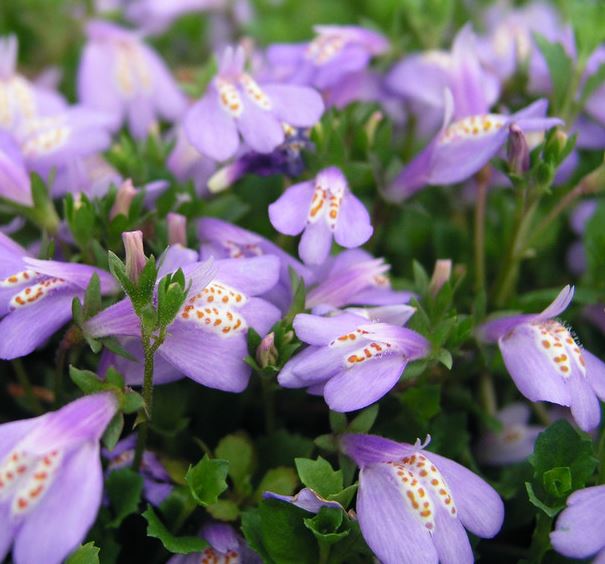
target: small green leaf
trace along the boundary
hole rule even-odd
[[[299,482],[296,472],[291,467],[279,467],[270,469],[266,472],[257,488],[254,498],[257,502],[261,500],[264,492],[268,491],[282,495],[292,495],[294,492]]]
[[[225,437],[220,441],[215,450],[216,457],[229,461],[229,474],[237,491],[247,494],[251,493],[250,479],[254,469],[254,448],[249,438],[243,435],[237,434],[233,434]]]
[[[343,488],[343,477],[341,469],[335,472],[329,462],[320,456],[315,460],[300,458],[296,458],[295,462],[298,473],[302,483],[306,486],[317,492],[320,496],[325,497],[335,493],[340,492]]]
[[[119,439],[123,430],[124,424],[124,419],[123,414],[118,412],[114,416],[109,423],[103,434],[102,441],[105,446],[108,450],[113,450]]]
[[[90,280],[85,293],[84,304],[84,316],[86,320],[96,315],[100,311],[102,306],[101,297],[101,290],[100,279],[97,273],[94,273]]]
[[[345,414],[340,412],[330,411],[329,415],[330,427],[333,432],[337,434],[343,433],[347,427],[347,418]]]
[[[327,498],[330,501],[335,501],[341,504],[343,508],[347,508],[350,504],[358,488],[358,484],[354,484],[350,486],[337,493],[329,495]]]
[[[178,537],[171,533],[161,521],[149,505],[147,509],[142,515],[146,519],[148,524],[147,531],[147,536],[159,539],[164,547],[171,553],[184,554],[188,554],[202,551],[209,544],[200,537],[188,536]]]
[[[335,543],[341,540],[349,534],[348,530],[337,532],[343,522],[344,513],[341,509],[322,507],[318,513],[313,517],[304,519],[304,525],[311,531],[318,541],[330,545]]]
[[[195,466],[191,466],[186,474],[185,479],[191,490],[194,499],[201,505],[205,506],[216,503],[219,495],[228,488],[226,480],[229,468],[228,460],[212,459],[206,455]]]
[[[556,115],[561,108],[567,95],[571,77],[573,72],[573,65],[572,61],[565,51],[564,46],[560,43],[555,43],[551,42],[538,33],[534,33],[534,37],[539,49],[546,61],[551,79],[554,105],[553,111]]]
[[[123,388],[125,384],[124,377],[120,373],[116,371],[114,367],[110,366],[107,370],[105,377],[105,381],[110,384],[119,388]]]
[[[70,365],[69,370],[71,379],[80,390],[86,394],[91,394],[105,389],[106,387],[103,381],[99,379],[95,373],[88,370],[82,370],[78,369],[72,365]]]
[[[571,473],[569,467],[557,467],[547,471],[543,475],[543,481],[546,492],[556,497],[564,497],[571,491],[572,485]]]
[[[238,505],[234,502],[230,500],[219,500],[215,503],[207,506],[206,509],[211,516],[216,520],[230,522],[235,521],[239,518],[240,512]]]
[[[99,555],[100,549],[94,545],[94,542],[90,542],[81,546],[77,549],[66,559],[65,564],[99,564]]]
[[[129,468],[121,468],[110,473],[106,480],[106,491],[114,514],[114,518],[109,525],[111,527],[119,527],[123,520],[129,515],[137,511],[143,488],[143,477]]]
[[[547,505],[537,497],[530,482],[526,482],[525,484],[529,500],[533,505],[542,511],[548,516],[552,518],[556,515],[562,510],[564,506],[563,504],[556,507],[552,507]]]
[[[379,412],[379,404],[376,403],[365,409],[350,422],[349,427],[349,431],[352,433],[368,433],[371,429],[375,422]]]
[[[138,411],[143,408],[145,404],[144,399],[138,392],[131,391],[124,394],[122,404],[122,411],[126,414],[130,414]]]

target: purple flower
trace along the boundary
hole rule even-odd
[[[60,563],[81,543],[95,519],[101,502],[103,477],[99,454],[99,441],[107,425],[117,410],[117,400],[110,392],[86,396],[69,404],[58,411],[34,418],[0,425],[0,539],[0,560],[4,560],[12,545],[15,564],[26,564],[31,562]]]
[[[200,254],[203,260],[212,256],[218,259],[243,259],[266,255],[276,256],[280,262],[280,271],[278,283],[268,292],[263,297],[285,312],[289,307],[292,297],[289,268],[291,268],[308,283],[312,282],[313,274],[309,269],[273,243],[257,234],[216,218],[204,218],[198,222],[198,236],[201,243]]]
[[[375,306],[394,305],[407,303],[413,295],[410,291],[393,291],[387,274],[391,267],[381,258],[376,258],[360,248],[343,252],[336,256],[328,258],[321,266],[314,270],[314,283],[306,295],[306,308],[312,308],[314,313],[322,313],[332,308],[338,308],[351,305],[368,306]]]
[[[236,533],[233,527],[225,523],[209,522],[203,526],[199,535],[211,544],[200,553],[196,553],[185,555],[175,555],[167,562],[169,564],[261,564],[261,558],[249,548],[242,537]]]
[[[107,194],[111,185],[119,186],[123,180],[119,173],[98,154],[91,154],[87,156],[68,160],[58,171],[52,182],[51,191],[53,197],[58,198],[70,193],[77,194],[82,192],[90,198],[100,198]]]
[[[143,477],[143,496],[152,504],[158,506],[171,492],[173,488],[170,477],[165,468],[154,453],[145,449],[143,456],[140,471]],[[111,474],[113,471],[131,466],[134,459],[134,455],[137,435],[133,434],[119,441],[112,451],[103,450],[103,457],[108,460],[107,475]]]
[[[156,124],[159,117],[172,122],[179,119],[186,109],[186,99],[178,87],[165,64],[155,52],[142,41],[139,34],[105,21],[92,21],[87,26],[88,42],[83,51],[78,74],[78,92],[80,101],[85,105],[111,115],[115,128],[126,120],[133,136],[140,139],[145,138]]]
[[[252,327],[263,337],[280,317],[280,312],[275,306],[256,296],[265,293],[277,283],[279,272],[279,260],[271,255],[242,260],[217,260],[214,269],[210,261],[191,263],[191,250],[178,246],[170,248],[161,264],[160,277],[182,267],[187,280],[191,285],[187,299],[173,323],[169,326],[166,339],[157,351],[154,378],[156,384],[174,380],[182,374],[206,386],[232,392],[241,392],[246,388],[251,370],[243,360],[248,355],[246,335],[248,327]],[[136,337],[125,341],[136,357],[143,358],[140,342],[140,327],[129,300],[123,300],[87,321],[87,329],[93,337],[113,336]],[[143,364],[116,357],[111,363],[126,376],[127,383],[140,384],[143,380]]]
[[[281,233],[294,236],[302,233],[299,248],[299,255],[306,264],[322,264],[329,254],[333,237],[342,247],[354,248],[364,244],[370,237],[373,231],[368,213],[365,207],[352,193],[342,172],[337,167],[330,167],[320,171],[315,179],[292,186],[275,202],[269,206],[269,215],[272,225]]]
[[[533,452],[534,444],[537,437],[544,429],[544,427],[532,425],[528,425],[530,411],[527,405],[520,403],[512,403],[498,412],[497,417],[503,428],[497,432],[487,432],[480,439],[475,449],[478,460],[484,464],[500,466],[523,461]]]
[[[593,564],[602,564],[605,560],[605,514],[603,510],[605,503],[605,485],[600,485],[577,491],[570,495],[567,501],[567,507],[558,517],[555,530],[550,533],[551,544],[556,551],[570,558],[584,559],[596,555]]]
[[[486,114],[498,98],[500,89],[499,81],[496,77],[481,66],[475,35],[470,24],[461,29],[454,40],[451,53],[440,51],[429,51],[406,57],[391,70],[385,80],[388,89],[419,106],[419,119],[426,120],[426,111],[433,115],[437,112],[443,112],[444,106],[443,92],[448,89],[452,92],[454,110],[453,117],[457,120],[468,116]]]
[[[357,26],[319,25],[313,28],[317,36],[310,42],[299,44],[276,44],[268,48],[266,55],[271,74],[281,81],[312,86],[327,94],[334,88],[338,89],[343,80],[352,74],[365,70],[368,66],[372,57],[386,52],[389,48],[388,40],[379,33]]]
[[[293,496],[283,495],[267,491],[262,494],[265,499],[275,499],[289,503],[306,511],[317,514],[322,507],[334,508],[344,510],[343,506],[339,502],[335,501],[326,500],[313,490],[309,488],[304,488]]]
[[[581,349],[570,329],[555,319],[568,307],[573,297],[574,287],[566,286],[546,309],[538,314],[525,314],[502,317],[486,323],[478,329],[480,337],[487,342],[498,342],[505,364],[519,391],[531,401],[546,401],[569,407],[576,422],[582,430],[588,431],[597,426],[600,420],[600,408],[597,396],[605,400],[605,364],[587,351]]]
[[[399,306],[399,319],[394,320],[392,314],[387,322],[375,321],[357,313],[345,312],[329,317],[305,314],[300,314],[295,317],[293,324],[297,337],[309,346],[286,363],[278,377],[279,384],[288,388],[310,388],[312,393],[322,392],[328,406],[334,411],[345,412],[360,409],[377,401],[395,386],[409,361],[426,356],[431,348],[428,341],[414,331],[401,327],[415,310],[409,306]]]
[[[33,206],[30,179],[21,153],[19,147],[8,133],[0,131],[0,197],[24,206]]]
[[[74,297],[82,298],[91,277],[95,273],[100,277],[102,293],[109,293],[117,290],[116,283],[110,274],[97,268],[85,265],[31,258],[23,248],[4,235],[0,233],[0,319],[0,359],[12,359],[27,355],[40,346],[54,333],[70,320],[72,316],[71,304]]]
[[[539,100],[512,115],[494,114],[473,115],[452,122],[453,109],[451,95],[447,95],[445,116],[442,128],[437,135],[399,174],[386,191],[386,195],[391,201],[401,202],[427,185],[452,184],[460,182],[469,178],[484,166],[497,154],[508,138],[511,124],[515,124],[525,133],[545,130],[563,123],[559,118],[546,118],[547,101]]]
[[[457,463],[439,455],[423,450],[426,445],[398,443],[377,435],[344,435],[341,442],[344,452],[356,462],[360,469],[356,508],[362,533],[366,541],[381,562],[385,564],[414,564],[418,563],[469,564],[475,560],[465,529],[482,538],[491,538],[500,530],[504,515],[503,503],[495,490],[471,471]]]
[[[240,134],[251,149],[259,153],[269,153],[285,141],[284,125],[296,127],[311,127],[320,119],[324,108],[320,95],[309,87],[271,83],[259,85],[244,69],[245,54],[241,47],[236,50],[226,49],[220,61],[218,74],[213,80],[203,98],[191,107],[185,118],[184,125],[189,140],[202,153],[215,160],[224,161],[235,155],[240,145]]]
[[[18,45],[17,38],[13,35],[6,37],[0,38],[0,99],[3,103],[0,107],[0,129],[11,130],[20,122],[38,116],[48,115],[60,112],[65,109],[66,104],[61,96],[49,89],[35,85],[21,75],[16,72]]]

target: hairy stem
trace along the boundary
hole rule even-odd
[[[475,272],[475,290],[477,293],[483,291],[485,286],[485,219],[486,211],[487,191],[489,180],[489,174],[483,174],[481,171],[476,177],[477,190],[474,217],[474,250]]]

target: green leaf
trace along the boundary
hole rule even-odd
[[[274,564],[274,562],[263,545],[262,530],[262,520],[259,508],[255,508],[256,509],[249,509],[242,514],[241,524],[241,528],[248,545],[262,557],[263,564]]]
[[[230,500],[219,500],[215,503],[207,506],[206,509],[211,516],[216,520],[229,522],[236,521],[240,514],[239,506],[234,502]]]
[[[305,525],[303,520],[309,516],[309,513],[290,504],[274,500],[264,500],[259,504],[260,526],[263,546],[272,560],[277,564],[292,564],[294,555],[297,564],[318,564],[318,551],[313,535]]]
[[[334,471],[329,462],[320,456],[315,460],[300,458],[295,458],[295,464],[302,483],[316,492],[322,497],[326,497],[332,494],[340,492],[343,488],[343,475],[341,470]]]
[[[374,424],[379,412],[379,404],[376,403],[365,409],[350,422],[349,427],[349,431],[352,433],[368,433]]]
[[[542,511],[551,518],[558,514],[563,508],[564,504],[554,507],[549,506],[539,499],[535,493],[532,485],[530,482],[526,482],[525,484],[529,500],[533,505]]]
[[[544,487],[546,492],[556,497],[565,497],[570,492],[572,487],[571,472],[569,467],[557,467],[545,472],[543,476]]]
[[[88,319],[94,316],[100,311],[102,306],[101,297],[101,290],[100,279],[97,273],[94,273],[90,280],[85,293],[84,304],[84,318]]]
[[[412,414],[419,420],[423,422],[428,421],[440,413],[441,409],[440,403],[441,399],[441,386],[437,384],[433,385],[423,385],[407,389],[401,396],[401,401],[408,411]]]
[[[122,468],[111,472],[107,478],[105,484],[108,497],[115,516],[109,525],[111,527],[119,527],[125,517],[137,511],[143,488],[143,477],[138,473],[128,468]]]
[[[100,549],[94,545],[94,542],[90,542],[81,546],[77,549],[66,559],[65,564],[99,564],[99,555]]]
[[[86,394],[91,394],[106,389],[106,385],[94,372],[87,370],[82,370],[78,369],[72,365],[70,365],[69,370],[71,379],[78,388]]]
[[[122,408],[123,413],[130,414],[138,411],[145,406],[144,398],[138,393],[133,391],[129,391],[123,395]]]
[[[282,495],[292,495],[294,492],[299,482],[296,472],[291,467],[279,467],[270,469],[266,472],[257,488],[254,497],[255,501],[261,501],[264,491],[270,491]]]
[[[124,419],[123,414],[118,412],[114,416],[110,421],[108,425],[103,434],[102,441],[105,446],[108,450],[113,450],[119,439],[123,430],[124,424]]]
[[[287,432],[285,429],[281,429],[268,436],[260,438],[257,442],[258,454],[258,460],[261,465],[261,469],[267,469],[278,466],[288,466],[293,464],[294,458],[299,457],[309,457],[313,450],[313,442],[309,439],[300,435]]]
[[[313,517],[304,519],[304,524],[313,534],[318,541],[330,545],[335,543],[341,540],[349,534],[348,530],[337,532],[343,522],[344,515],[342,510],[336,508],[322,507],[318,513]]]
[[[194,499],[201,505],[205,506],[216,503],[219,495],[228,488],[226,480],[229,468],[228,460],[212,459],[206,455],[195,466],[191,466],[186,474],[185,479],[191,490]]]
[[[135,287],[128,277],[125,265],[117,255],[111,251],[108,251],[108,266],[112,274],[118,281],[127,295],[132,296],[135,290]]]
[[[337,493],[329,495],[327,499],[330,501],[335,501],[341,504],[343,508],[347,508],[350,504],[358,488],[358,484],[354,484],[350,486]]]
[[[254,470],[254,448],[249,438],[243,435],[237,434],[233,434],[225,437],[220,441],[215,450],[216,457],[229,461],[229,474],[237,491],[247,494],[251,493],[252,489],[250,485],[251,476]]]
[[[347,427],[347,418],[345,414],[338,412],[330,411],[329,415],[330,427],[333,432],[337,434],[343,433]]]
[[[147,536],[159,539],[164,547],[171,553],[184,554],[188,554],[196,552],[200,552],[209,545],[206,541],[199,537],[189,536],[178,537],[171,533],[161,521],[150,505],[142,515],[147,521],[148,525],[147,530]]]
[[[553,100],[554,104],[553,111],[555,115],[561,108],[568,94],[568,90],[573,70],[573,65],[572,61],[565,51],[564,46],[560,43],[553,43],[549,41],[543,36],[534,32],[534,37],[539,49],[546,61],[549,71],[552,83]]]

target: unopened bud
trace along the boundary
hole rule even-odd
[[[169,245],[181,245],[185,247],[187,245],[186,224],[186,217],[180,214],[171,212],[167,214],[168,241]]]
[[[438,259],[436,262],[429,286],[429,291],[433,296],[437,295],[440,290],[446,282],[450,279],[452,270],[452,261],[449,259]]]
[[[524,174],[530,168],[530,159],[528,143],[524,133],[518,125],[512,124],[509,129],[509,133],[507,153],[510,168],[515,174],[520,175]]]
[[[142,271],[146,263],[146,258],[144,254],[143,241],[143,235],[141,231],[122,232],[122,238],[125,250],[126,263],[126,271],[129,278],[132,282],[137,282]]]
[[[129,179],[123,182],[117,192],[116,197],[108,218],[113,219],[120,214],[127,216],[132,202],[138,191],[134,187],[131,180]]]
[[[263,338],[256,351],[256,358],[258,365],[262,368],[273,365],[277,362],[278,352],[274,343],[275,336],[273,332],[271,332]]]
[[[544,160],[548,163],[557,166],[562,162],[563,155],[568,142],[568,136],[561,128],[557,128],[553,135],[548,138],[543,151]]]

